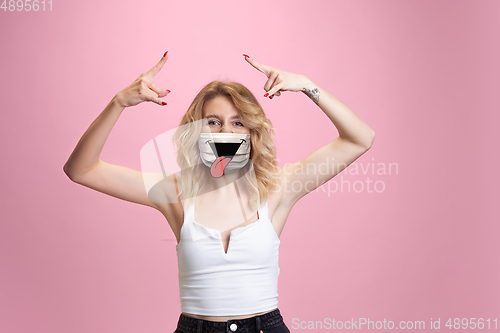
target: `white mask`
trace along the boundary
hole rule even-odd
[[[228,133],[201,133],[198,142],[201,158],[204,164],[211,169],[212,176],[217,178],[222,176],[225,170],[234,170],[242,168],[249,162],[251,146],[250,141],[250,134]]]

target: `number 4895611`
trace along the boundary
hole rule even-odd
[[[17,11],[52,11],[52,0],[47,1],[43,0],[42,1],[36,0],[4,0],[1,5],[0,8],[6,11],[12,11],[10,12]]]
[[[452,318],[449,318],[445,325],[446,327],[456,329],[497,329],[497,318],[496,318],[490,322],[490,318],[486,319],[480,318],[462,318],[461,320],[458,318],[454,318],[452,323]]]

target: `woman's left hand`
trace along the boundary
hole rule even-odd
[[[277,68],[261,64],[248,56],[244,55],[245,56],[245,60],[249,63],[255,68],[266,75],[268,79],[264,86],[266,93],[263,97],[268,97],[272,99],[273,96],[280,96],[282,91],[302,91],[310,81],[305,75],[297,74],[286,72]]]

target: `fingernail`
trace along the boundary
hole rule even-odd
[[[166,90],[169,94],[171,91],[167,89],[168,90]]]
[[[166,51],[163,56],[164,57],[167,55],[168,51]]]
[[[249,56],[245,54],[243,54],[244,56],[248,58]]]
[[[166,105],[168,104],[164,101],[162,101],[163,106],[164,105]]]
[[[271,99],[275,96],[271,96],[269,98]]]
[[[267,93],[263,96],[266,97],[270,94],[268,93]]]

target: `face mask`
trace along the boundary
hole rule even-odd
[[[226,133],[201,133],[198,141],[198,145],[200,150],[200,155],[203,162],[210,170],[213,177],[218,178],[222,176],[225,170],[236,170],[242,168],[249,162],[251,146],[250,143],[250,134]]]

